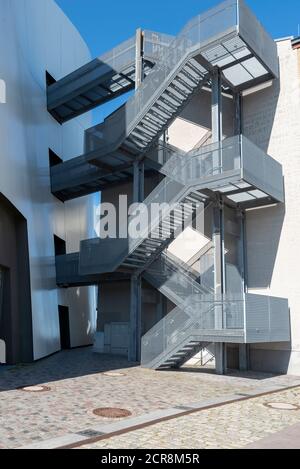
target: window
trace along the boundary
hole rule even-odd
[[[4,277],[5,273],[3,268],[0,265],[0,325],[1,323],[2,313],[3,309],[3,305],[4,289]]]
[[[56,83],[56,81],[52,75],[47,71],[46,72],[46,84],[47,86],[51,86],[52,84]]]
[[[50,168],[59,164],[63,162],[63,161],[54,151],[49,148],[49,164]]]
[[[54,240],[55,256],[65,255],[66,253],[66,244],[65,240],[62,239],[55,235],[54,236]]]

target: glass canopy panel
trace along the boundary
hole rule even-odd
[[[253,80],[254,78],[241,64],[237,64],[232,67],[228,69],[223,72],[225,77],[233,86],[237,86],[249,81]]]
[[[252,186],[250,185],[246,182],[242,181],[238,183],[235,183],[235,186],[239,188],[244,189]]]
[[[267,194],[259,190],[253,190],[248,193],[258,199],[259,198],[264,198],[268,197]]]
[[[234,191],[238,188],[237,187],[233,185],[230,185],[220,188],[220,192],[225,193]]]
[[[236,37],[217,46],[203,53],[203,55],[213,66],[217,66],[221,68],[229,64],[238,60],[241,60],[245,57],[252,55],[250,51],[245,44],[239,37]]]
[[[235,194],[228,197],[228,198],[236,203],[247,202],[252,200],[256,200],[254,199],[256,198],[248,193],[238,193],[240,194]]]

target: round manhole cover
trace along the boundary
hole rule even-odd
[[[102,374],[106,376],[113,377],[120,377],[125,376],[124,373],[118,372],[103,372]]]
[[[280,410],[299,410],[299,406],[295,405],[296,404],[277,402],[269,402],[271,403],[266,403],[265,406],[273,409]]]
[[[19,388],[19,390],[27,392],[34,392],[32,393],[45,392],[50,391],[50,387],[46,386],[38,385],[34,385],[30,386],[27,386]]]
[[[93,414],[94,414],[101,417],[110,418],[123,418],[127,417],[131,415],[131,412],[125,409],[115,408],[111,408],[107,407],[109,408],[101,408],[95,409],[93,410]]]

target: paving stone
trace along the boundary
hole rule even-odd
[[[282,391],[273,395],[269,395],[248,400],[224,405],[224,406],[201,411],[190,415],[159,423],[153,426],[131,432],[126,434],[100,441],[91,445],[83,445],[82,448],[100,449],[105,448],[114,449],[123,448],[134,449],[138,448],[149,449],[148,443],[144,443],[145,435],[153,448],[171,449],[175,447],[183,449],[236,449],[245,447],[256,448],[280,448],[281,445],[288,448],[300,448],[300,411],[274,410],[263,405],[268,402],[288,402],[296,404],[300,402],[300,388],[292,390]],[[292,440],[287,437],[292,435]]]
[[[278,377],[267,374],[246,373],[218,376],[207,370],[160,372],[142,369],[138,366],[129,364],[125,358],[106,356],[93,353],[92,348],[86,348],[62,352],[28,366],[18,367],[1,367],[0,418],[0,447],[13,448],[64,436],[65,435],[99,427],[105,431],[105,427],[119,423],[114,419],[107,419],[95,416],[92,410],[99,407],[118,407],[125,408],[132,412],[132,419],[154,412],[168,413],[170,409],[179,406],[190,406],[190,403],[199,403],[239,393],[256,392],[258,386],[288,386],[299,382],[295,377],[285,376]],[[36,393],[24,392],[16,389],[28,385],[45,385],[51,388],[50,392]],[[122,376],[107,376],[103,372],[107,371],[121,372]],[[120,425],[124,424],[125,420],[120,420]],[[152,441],[149,437],[149,445],[152,446]]]

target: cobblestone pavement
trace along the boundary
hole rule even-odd
[[[272,402],[285,402],[300,405],[300,388],[295,389],[245,401],[229,404],[157,424],[150,427],[128,433],[92,444],[83,446],[79,449],[99,449],[103,448],[116,449],[134,449],[138,448],[149,449],[234,449],[242,448],[269,435],[273,434],[292,425],[300,422],[300,410],[275,410],[263,405]],[[300,440],[298,448],[300,450]]]
[[[158,372],[143,369],[137,366],[129,366],[125,359],[93,354],[91,347],[62,352],[28,366],[12,367],[0,366],[0,448],[14,448],[65,435],[66,433],[82,431],[97,425],[110,424],[112,420],[95,416],[92,412],[94,408],[107,406],[125,408],[131,411],[133,416],[144,414],[157,410],[200,401],[237,392],[242,392],[264,384],[280,384],[288,386],[293,377],[248,374],[225,376],[217,376],[211,372],[195,370],[191,372]],[[23,385],[50,385],[50,392],[35,393],[18,390]],[[107,371],[115,372],[114,376],[106,375]],[[143,433],[143,438],[147,439],[147,433]]]

